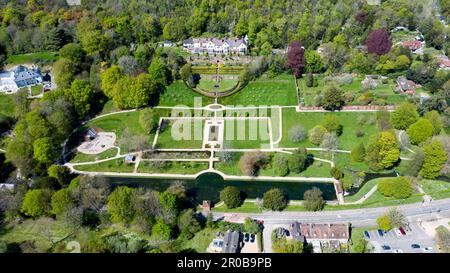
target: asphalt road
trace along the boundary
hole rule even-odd
[[[273,212],[251,213],[231,213],[234,215],[240,215],[246,217],[250,217],[254,219],[262,220],[268,224],[287,224],[295,221],[317,223],[351,223],[355,227],[361,227],[373,225],[376,225],[376,218],[393,207],[381,207],[379,208],[373,208],[346,210],[310,212]],[[403,212],[410,222],[416,222],[420,220],[428,220],[435,219],[439,216],[450,217],[450,199],[435,200],[426,205],[419,203],[397,206],[398,209]],[[213,213],[215,220],[231,214],[215,212]]]

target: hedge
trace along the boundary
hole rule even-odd
[[[412,183],[408,178],[404,177],[399,177],[395,178],[388,178],[381,180],[378,184],[377,188],[380,193],[387,197],[393,197],[397,199],[405,199],[409,197],[413,192],[413,188]]]

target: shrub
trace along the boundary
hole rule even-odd
[[[287,205],[287,200],[285,196],[281,190],[277,188],[274,188],[264,193],[263,200],[263,207],[267,209],[269,209],[273,211],[280,211],[284,209]]]
[[[288,160],[288,162],[289,170],[295,173],[299,173],[305,170],[307,161],[307,152],[305,148],[299,148],[294,151],[292,155],[291,154]]]
[[[309,141],[313,144],[318,145],[322,142],[324,135],[328,132],[326,128],[325,127],[321,125],[317,125],[308,132]]]
[[[404,199],[409,197],[413,192],[413,187],[411,182],[408,178],[404,177],[399,177],[395,178],[390,178],[384,179],[378,183],[377,190],[382,194],[387,197],[393,197],[397,199]]]
[[[377,223],[380,229],[385,230],[383,231],[388,231],[392,229],[390,218],[389,218],[387,214],[383,215],[378,218],[377,219]]]
[[[265,153],[258,151],[256,152],[247,152],[240,158],[239,165],[242,172],[246,175],[250,176],[254,176],[258,175],[260,168],[264,166],[268,161],[268,157]]]
[[[434,129],[432,124],[429,120],[425,119],[419,119],[418,121],[413,124],[407,129],[407,133],[410,139],[410,142],[415,145],[422,143],[433,135],[433,131]]]
[[[233,186],[228,186],[223,189],[220,193],[220,200],[224,202],[228,209],[239,207],[242,203],[241,193],[238,188],[237,188]]]
[[[361,143],[355,147],[351,152],[351,156],[353,160],[353,161],[358,162],[363,162],[366,154],[365,148],[363,143]]]
[[[291,127],[288,133],[288,139],[294,142],[299,142],[303,141],[306,137],[307,133],[303,126],[299,125],[298,125]]]
[[[342,178],[343,177],[343,173],[342,172],[339,168],[335,167],[332,167],[330,171],[330,173],[332,176],[334,178],[338,180]]]
[[[288,159],[286,155],[279,153],[277,153],[274,158],[273,161],[274,168],[276,175],[281,176],[286,176],[289,172],[289,170]]]
[[[355,133],[356,137],[360,138],[364,136],[365,135],[365,131],[362,129],[358,128]]]
[[[325,203],[322,196],[323,194],[321,190],[315,187],[312,188],[312,189],[305,191],[303,205],[304,205],[306,210],[311,211],[317,211],[323,209],[323,207]]]

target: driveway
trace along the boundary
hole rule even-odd
[[[370,243],[374,248],[374,253],[392,253],[396,250],[401,250],[405,253],[422,253],[424,247],[432,247],[434,253],[436,248],[434,240],[425,233],[423,229],[419,227],[418,223],[411,223],[409,226],[411,230],[407,234],[403,236],[398,236],[393,230],[386,232],[382,237],[378,234],[377,230],[368,231],[370,235]],[[420,248],[416,249],[411,248],[411,244],[416,244],[420,245]],[[392,248],[389,250],[383,250],[381,246],[386,245]]]

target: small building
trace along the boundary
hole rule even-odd
[[[446,70],[450,70],[450,61],[448,57],[444,55],[439,55],[441,56],[437,56],[436,61],[440,69]]]
[[[242,237],[240,232],[238,231],[234,231],[228,230],[225,234],[223,241],[223,246],[222,253],[239,253],[241,246]]]
[[[404,93],[411,94],[411,95],[415,94],[415,89],[421,85],[414,84],[416,83],[412,82],[414,81],[408,80],[403,76],[401,76],[397,78],[397,87],[399,91]]]
[[[203,200],[202,204],[202,208],[203,212],[210,212],[211,208],[211,201],[209,200]]]
[[[289,225],[289,231],[290,235],[294,240],[299,241],[303,243],[307,242],[306,241],[305,236],[304,237],[301,233],[300,224],[299,222],[294,222]]]
[[[84,136],[85,140],[86,141],[90,141],[96,138],[97,137],[99,132],[101,132],[101,130],[97,127],[92,127],[87,129]]]
[[[276,230],[276,235],[277,239],[280,239],[286,235],[286,230],[284,228],[280,227],[279,226]]]
[[[15,187],[15,184],[9,183],[0,183],[0,190],[4,190],[13,191]]]
[[[401,43],[402,46],[408,49],[413,53],[422,53],[423,51],[424,42],[423,41],[415,40],[413,41],[405,41]]]
[[[164,40],[162,44],[163,47],[171,47],[175,46],[175,43],[172,42],[168,40]]]
[[[126,155],[124,159],[125,163],[128,164],[133,163],[135,159],[135,156],[130,154],[128,155]]]

